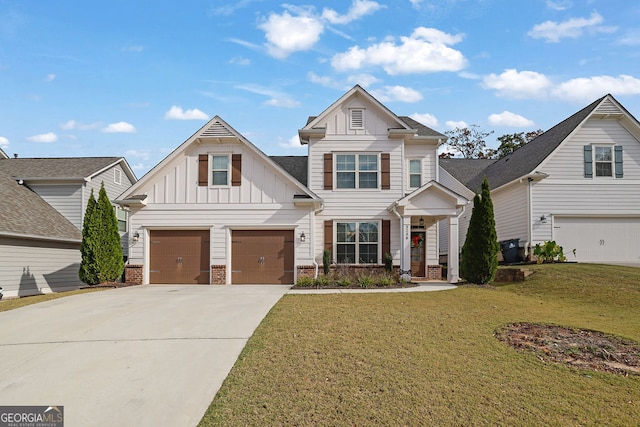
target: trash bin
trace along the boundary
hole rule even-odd
[[[519,243],[519,239],[510,239],[512,240],[507,240],[500,242],[502,254],[505,263],[513,263],[517,262],[518,258]]]

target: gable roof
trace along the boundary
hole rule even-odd
[[[391,120],[396,122],[397,126],[390,127],[388,131],[400,131],[404,134],[409,134],[413,131],[419,137],[427,138],[446,139],[446,136],[406,116],[398,116],[359,85],[355,86],[334,102],[318,116],[309,116],[307,122],[303,128],[298,131],[301,143],[306,144],[310,135],[324,135],[325,128],[319,125],[320,120],[337,106],[343,103],[348,99],[354,96],[361,96],[369,102],[377,106],[382,111],[384,111]]]
[[[8,156],[2,149],[1,147],[0,150],[0,159],[7,159],[8,157]]]
[[[313,200],[320,200],[320,198],[308,189],[299,178],[292,175],[288,170],[268,156],[220,117],[216,115],[209,121],[162,160],[133,185],[119,196],[117,202],[124,204],[128,203],[136,197],[141,197],[136,192],[149,181],[155,177],[165,166],[181,155],[193,144],[201,140],[211,139],[219,141],[228,140],[238,141],[259,157],[272,166],[309,198]],[[296,162],[298,160],[292,160],[291,163]],[[283,163],[287,164],[288,163],[285,159]]]
[[[135,182],[137,178],[125,159],[122,157],[70,157],[66,158],[9,158],[0,160],[0,170],[4,171],[14,178],[26,181],[37,180],[51,180],[80,181],[89,180],[100,173],[114,166],[119,163],[129,178],[131,182]]]
[[[486,176],[491,189],[496,189],[517,179],[531,174],[572,134],[590,117],[596,114],[602,109],[602,116],[611,115],[611,111],[615,111],[615,115],[624,115],[636,128],[640,129],[640,125],[634,117],[616,101],[612,95],[608,94],[596,100],[590,104],[551,128],[533,140],[503,158],[486,163],[484,171],[482,168],[483,162],[472,163],[467,159],[440,159],[440,165],[448,172],[475,193],[480,191],[483,178]],[[608,110],[607,114],[603,110]]]
[[[25,185],[21,185],[8,173],[0,169],[0,235],[12,237],[18,237],[62,241],[81,242],[81,231],[73,225],[70,221]]]

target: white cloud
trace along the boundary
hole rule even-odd
[[[300,142],[299,136],[296,134],[286,141],[280,141],[279,144],[280,147],[290,149],[306,149]]]
[[[489,123],[494,126],[517,127],[529,127],[534,125],[534,122],[522,116],[508,111],[505,111],[499,114],[491,114],[488,119]]]
[[[45,82],[51,82],[55,80],[56,79],[56,75],[52,73],[49,73],[45,78]]]
[[[132,124],[122,121],[121,122],[113,123],[102,129],[102,132],[109,133],[135,133],[136,131],[135,127]]]
[[[252,64],[251,63],[250,59],[240,56],[236,56],[232,58],[229,61],[230,64],[240,65],[244,66]]]
[[[626,31],[625,35],[620,38],[617,43],[621,45],[632,46],[640,46],[640,29],[636,28],[632,29]]]
[[[270,98],[263,104],[270,106],[289,108],[293,108],[297,107],[301,104],[294,99],[284,93],[257,85],[252,84],[238,85],[237,88],[261,95],[266,96]]]
[[[148,160],[149,158],[149,151],[147,150],[128,150],[125,152],[125,156],[129,158],[138,158],[144,160]]]
[[[332,66],[338,71],[356,70],[371,66],[380,66],[390,75],[434,72],[443,71],[459,71],[467,65],[467,61],[461,52],[448,46],[462,41],[463,35],[451,35],[432,28],[418,27],[409,37],[400,37],[400,45],[393,40],[388,40],[363,49],[355,45],[345,52],[334,55],[331,61]]]
[[[434,115],[427,113],[419,114],[421,113],[415,113],[410,116],[410,117],[415,120],[429,127],[437,127],[438,125],[438,121],[436,117]]]
[[[552,83],[545,75],[532,71],[518,71],[515,69],[508,69],[499,75],[493,73],[483,78],[483,87],[496,90],[499,96],[503,96],[513,98],[538,98],[546,95]]]
[[[205,113],[198,109],[183,110],[181,107],[173,105],[165,114],[165,119],[172,120],[208,120],[209,116]]]
[[[8,147],[9,145],[9,140],[5,137],[0,136],[0,148],[4,149]]]
[[[550,0],[547,0],[546,4],[548,8],[557,11],[563,11],[568,9],[573,6],[570,0],[558,0],[554,1]]]
[[[81,123],[74,120],[69,120],[66,122],[60,124],[60,128],[64,130],[91,130],[99,128],[101,124],[98,122],[87,124]]]
[[[287,10],[281,15],[273,13],[264,21],[259,26],[266,34],[268,54],[276,58],[282,59],[297,51],[307,50],[313,47],[318,41],[324,30],[324,26],[317,18],[307,15],[297,16],[293,16]]]
[[[347,78],[347,81],[352,84],[358,84],[363,87],[366,88],[372,85],[372,84],[379,83],[381,80],[370,74],[364,73],[360,74],[352,75]]]
[[[446,121],[445,123],[447,127],[448,127],[453,130],[457,128],[463,129],[461,128],[468,128],[468,124],[464,121]]]
[[[583,35],[585,30],[597,32],[613,32],[618,29],[614,27],[605,27],[598,25],[603,22],[603,17],[594,11],[589,18],[572,18],[562,22],[546,21],[533,27],[527,34],[534,38],[540,38],[545,40],[549,43],[558,42],[563,38],[577,38]]]
[[[636,95],[640,94],[640,79],[634,77],[629,75],[621,75],[617,77],[611,76],[596,76],[585,78],[577,78],[569,80],[558,85],[553,91],[553,95],[562,99],[567,99],[578,102],[592,101],[608,93],[615,95]]]
[[[385,86],[380,89],[372,90],[371,94],[381,102],[391,102],[396,101],[410,103],[417,102],[423,99],[423,97],[421,93],[413,89],[398,85],[394,86]]]
[[[380,9],[386,7],[374,1],[366,0],[354,0],[346,15],[339,15],[335,10],[326,8],[323,10],[322,17],[332,24],[346,24],[365,16],[373,13]]]
[[[28,141],[42,143],[51,143],[55,142],[59,139],[58,138],[56,134],[52,132],[47,132],[49,133],[35,135],[27,138]]]

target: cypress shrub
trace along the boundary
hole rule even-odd
[[[474,204],[467,234],[461,253],[460,272],[461,277],[472,283],[479,284],[486,284],[493,281],[497,270],[499,245],[496,232],[493,205],[490,195],[489,183],[485,177],[482,184],[482,190],[480,195],[476,194],[474,198]]]
[[[124,264],[120,237],[115,210],[108,197],[103,182],[100,189],[97,204],[96,217],[100,243],[96,248],[96,260],[99,283],[108,282],[113,282],[120,278],[124,269]]]
[[[95,215],[97,203],[95,199],[93,189],[92,190],[87,205],[83,222],[81,250],[81,262],[79,270],[79,279],[84,283],[90,285],[94,285],[99,283],[96,261],[95,247],[97,239],[97,234],[95,222]]]

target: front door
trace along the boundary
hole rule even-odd
[[[425,277],[425,245],[425,231],[411,231],[411,270],[412,276],[417,277]]]

